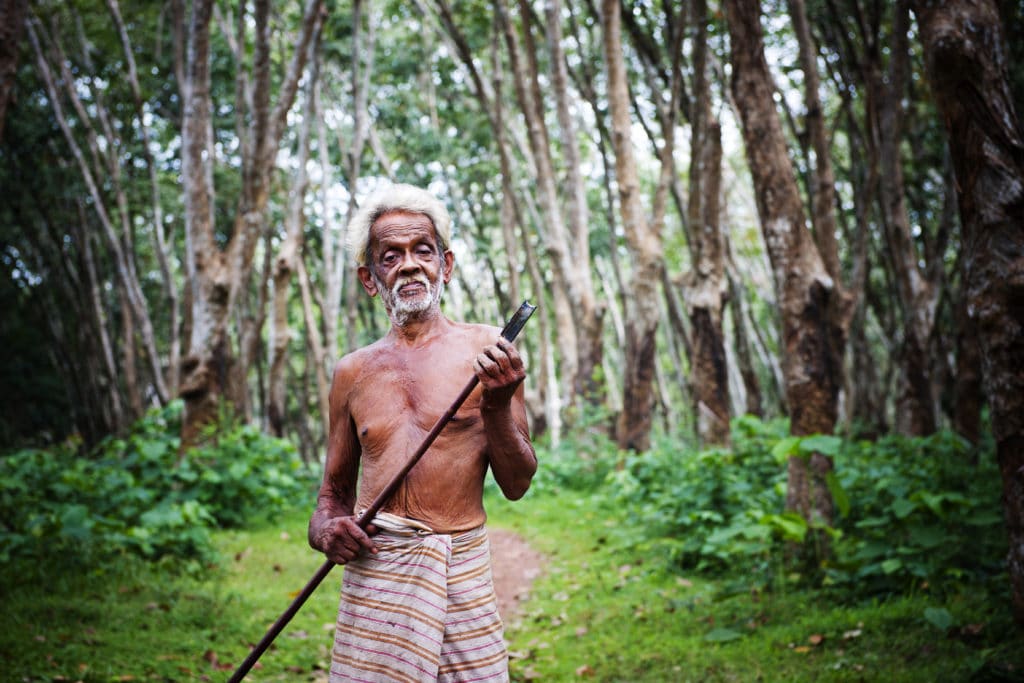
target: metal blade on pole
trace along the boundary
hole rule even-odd
[[[448,409],[435,423],[421,444],[403,467],[381,491],[357,521],[358,526],[364,530],[383,506],[400,486],[408,473],[425,453],[478,384],[478,379],[475,374]],[[291,620],[336,564],[327,559],[323,564],[256,645],[230,678],[228,683],[240,683],[274,640]],[[525,300],[502,330],[500,335],[510,342],[514,340],[537,307]]]

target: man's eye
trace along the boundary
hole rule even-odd
[[[390,264],[395,261],[397,257],[393,254],[387,254],[382,257],[381,262],[384,264]]]

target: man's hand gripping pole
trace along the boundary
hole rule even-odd
[[[478,384],[479,378],[474,374],[472,378],[447,410],[435,423],[421,444],[403,467],[384,488],[357,520],[358,527],[365,530],[379,511],[400,486],[409,472],[429,448]],[[265,651],[335,566],[331,560],[327,560],[319,569],[267,632],[229,679],[229,683],[240,683]],[[514,340],[537,307],[525,300],[502,330],[500,335],[510,342]]]

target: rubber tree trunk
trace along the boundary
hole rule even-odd
[[[956,176],[963,235],[963,274],[968,300],[968,312],[981,347],[983,379],[991,410],[992,426],[1003,483],[1003,500],[1009,540],[1008,566],[1012,589],[1012,608],[1015,620],[1024,626],[1024,371],[1024,220],[1024,135],[1006,75],[1009,66],[996,3],[990,0],[961,0],[942,3],[916,2],[915,7],[925,54],[928,75],[948,137]]]
[[[612,137],[621,216],[632,259],[632,274],[626,293],[625,347],[623,405],[616,428],[616,439],[621,448],[641,451],[649,447],[654,397],[656,331],[660,316],[658,291],[663,266],[661,237],[648,220],[640,196],[641,190],[631,135],[630,102],[621,35],[620,3],[616,0],[603,0],[601,6],[605,56],[608,81],[608,96],[612,125]]]
[[[712,119],[710,84],[707,72],[707,6],[705,0],[698,0],[693,7],[696,35],[694,43],[694,98],[691,108],[692,135],[689,196],[687,209],[693,266],[685,292],[688,316],[692,327],[691,386],[698,437],[704,445],[727,445],[729,440],[730,399],[727,361],[723,329],[723,314],[727,288],[724,270],[723,241],[719,211],[722,153],[721,128],[718,121]]]
[[[782,322],[783,373],[793,435],[831,433],[835,426],[841,374],[842,333],[830,325],[829,307],[834,305],[834,284],[808,231],[797,183],[773,97],[775,90],[764,52],[760,5],[757,0],[727,0],[725,4],[732,48],[732,92],[740,113],[747,158],[754,182],[758,213],[772,266]],[[798,512],[810,523],[832,524],[833,504],[824,479],[833,467],[829,457],[815,453],[809,460],[792,456],[788,463],[787,508]]]

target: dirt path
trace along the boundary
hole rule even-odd
[[[499,606],[499,612],[506,625],[519,617],[521,604],[528,596],[533,580],[541,574],[544,560],[542,555],[531,548],[522,537],[509,530],[490,528],[488,532],[491,548],[493,578]]]

